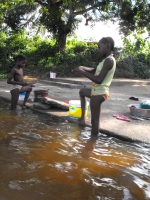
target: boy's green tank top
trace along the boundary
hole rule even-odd
[[[100,73],[103,67],[105,60],[109,57],[111,57],[113,59],[114,63],[112,69],[108,71],[108,72],[105,78],[101,84],[98,84],[94,82],[92,82],[92,86],[91,95],[94,96],[98,95],[109,94],[109,88],[113,78],[115,72],[116,66],[116,62],[115,58],[111,55],[109,56],[101,62],[99,64],[97,67],[95,74],[95,76],[98,76]]]

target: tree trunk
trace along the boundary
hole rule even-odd
[[[64,52],[64,51],[66,47],[66,41],[68,33],[67,31],[63,30],[61,30],[61,33],[59,33],[57,42],[58,46],[60,52]]]

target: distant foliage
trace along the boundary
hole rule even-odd
[[[116,76],[120,77],[129,78],[139,78],[143,79],[150,78],[150,42],[147,38],[141,37],[143,36],[139,34],[135,34],[137,35],[134,35],[134,41],[132,41],[129,39],[125,38],[124,41],[124,47],[120,53],[118,55],[118,59],[117,57],[118,62],[117,65],[117,69]]]
[[[97,48],[97,44],[93,43],[80,42],[75,39],[67,40],[66,46],[66,50],[61,54],[55,40],[51,40],[48,38],[42,39],[38,36],[30,37],[26,35],[24,31],[16,33],[12,33],[7,36],[4,32],[0,32],[0,77],[4,77],[8,75],[14,65],[14,57],[20,53],[24,53],[27,57],[27,65],[25,68],[25,73],[32,76],[38,76],[42,78],[49,78],[49,72],[56,72],[58,77],[77,76],[76,74],[72,73],[72,69],[78,66],[83,65],[89,67],[96,67],[101,59],[98,54]],[[140,78],[144,79],[146,78],[150,78],[150,43],[147,39],[143,39],[140,35],[135,35],[134,42],[126,38],[124,40],[124,49],[116,49],[115,55],[117,62],[117,69],[114,77],[131,78]]]

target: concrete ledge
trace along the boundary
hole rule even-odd
[[[79,88],[87,87],[91,86],[91,82],[90,80],[86,78],[79,77],[75,78],[74,77],[70,78],[53,78],[53,79],[51,78],[47,80],[40,80],[41,83],[52,85],[56,85],[61,87],[76,88],[81,89]],[[144,78],[144,80],[140,79],[142,80],[137,79],[139,80],[133,79],[113,79],[111,86],[118,86],[131,85],[129,86],[134,85],[150,85],[150,79],[145,80]]]
[[[149,79],[147,80],[142,80],[128,79],[113,79],[111,86],[118,86],[131,85],[129,86],[138,85],[150,85],[150,80]]]
[[[64,119],[62,120],[67,120],[68,122],[75,123],[79,125],[80,126],[91,127],[91,125],[88,121],[87,124],[83,125],[78,124],[78,123],[78,119],[70,118],[68,115],[68,111],[61,111],[58,109],[47,110],[43,110],[35,109],[32,105],[31,103],[29,107],[30,109],[43,114],[54,116],[60,118]],[[129,142],[143,142],[139,139],[135,139],[128,137],[124,135],[119,135],[118,133],[112,132],[108,130],[101,128],[100,131],[100,133],[105,134],[110,137],[114,137],[121,140]],[[150,143],[150,141],[147,141],[148,142],[146,143]],[[145,142],[146,142],[145,140],[144,143]]]
[[[150,143],[150,120],[143,120],[143,121],[131,119],[130,111],[129,110],[128,105],[132,103],[138,103],[130,100],[129,97],[133,96],[138,97],[140,102],[144,98],[150,98],[149,93],[150,95],[150,89],[149,85],[143,86],[139,80],[139,84],[127,85],[120,87],[115,86],[111,86],[110,91],[110,95],[107,101],[106,100],[102,106],[101,120],[100,121],[101,128],[100,132],[107,135],[111,137],[115,137],[124,141],[139,142]],[[44,88],[49,89],[49,97],[58,100],[62,101],[69,100],[73,100],[79,99],[79,89],[60,88],[56,86],[51,86],[40,83],[36,83],[36,89],[42,89]],[[63,120],[67,120],[72,123],[78,123],[77,120],[70,118],[68,111],[63,111],[59,109],[53,109],[45,110],[33,109],[33,102],[29,103],[29,108],[35,111],[53,116],[62,118]],[[9,85],[5,82],[1,81],[0,84],[0,97],[9,103],[10,101]],[[130,118],[132,122],[128,122],[116,119],[113,115],[117,113],[120,113]],[[89,115],[86,126],[91,127],[90,118],[90,110]],[[21,100],[18,104],[22,104]],[[143,80],[142,83],[143,85]],[[32,92],[31,95],[32,97]]]
[[[57,109],[53,109],[45,110],[37,109],[33,107],[33,103],[29,103],[29,105],[27,107],[32,110],[37,112],[40,113],[52,116],[59,117],[57,118],[62,118],[63,120],[67,120],[69,122],[78,124],[78,121],[77,119],[71,118],[67,115],[69,114],[68,111],[65,111]],[[143,142],[150,143],[150,141],[149,140],[143,141],[137,138],[136,140],[134,137],[134,139],[125,135],[119,135],[118,133],[109,131],[109,130],[101,128],[100,131],[100,133],[105,134],[108,136],[117,138],[118,139],[129,142]],[[8,102],[10,102],[10,99],[6,97],[0,96],[0,98]],[[79,126],[91,127],[91,125],[88,121],[87,124],[83,125],[81,125],[79,123]],[[19,105],[21,106],[22,105],[22,101],[19,101],[18,104]]]
[[[75,84],[71,82],[67,82],[66,84],[66,82],[62,83],[63,82],[56,82],[59,80],[55,81],[57,80],[54,81],[48,80],[41,80],[38,82],[46,84],[51,85],[62,87],[70,88],[74,88],[78,89],[83,88],[83,85],[77,83]]]

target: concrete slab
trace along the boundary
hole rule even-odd
[[[58,78],[55,78],[51,79],[53,78],[43,79],[39,80],[39,81],[47,84],[51,84],[53,82],[57,82],[61,84],[65,83],[69,83],[79,85],[83,85],[87,86],[91,85],[91,81],[85,77],[75,77],[77,78],[73,77],[62,78],[56,77]],[[136,79],[132,79],[120,78],[122,79],[116,78],[118,79],[113,79],[112,84],[110,85],[114,86],[131,85],[135,84],[146,85],[150,85],[150,79],[141,79],[143,80]],[[69,84],[68,85],[69,87]],[[67,88],[67,85],[66,86]]]
[[[150,120],[136,120],[132,119],[128,105],[131,104],[137,104],[144,99],[150,99],[150,80],[140,80],[118,79],[114,79],[112,84],[110,88],[110,95],[108,99],[103,103],[102,108],[101,119],[100,123],[101,127],[100,132],[112,136],[119,138],[124,140],[141,142],[150,143]],[[72,100],[79,100],[79,89],[75,88],[70,88],[51,85],[43,82],[38,81],[34,90],[41,89],[48,89],[48,96],[54,99],[63,101]],[[41,110],[33,108],[33,102],[30,102],[29,108],[34,110],[38,112],[44,113],[50,115],[60,117],[64,119],[74,123],[78,123],[76,119],[69,118],[69,111],[64,111],[57,109]],[[0,80],[0,97],[10,102],[10,95],[9,90],[10,86],[6,82],[6,80]],[[112,116],[117,113],[121,113],[131,119],[130,122],[119,120]],[[91,126],[90,121],[91,118],[90,113],[90,109],[89,111],[87,122],[87,126]],[[130,100],[129,97],[135,97],[139,99],[139,101]],[[34,98],[34,91],[32,91],[31,95],[32,101]],[[23,102],[19,101],[19,102],[20,105]],[[77,81],[80,81],[79,77]]]

